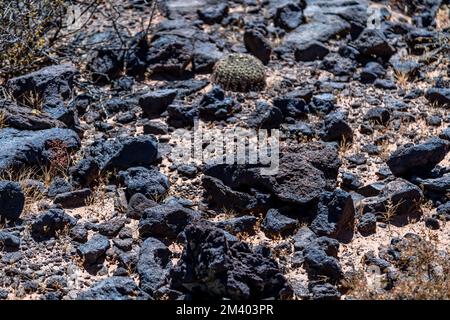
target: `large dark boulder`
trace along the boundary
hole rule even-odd
[[[162,242],[154,238],[147,238],[142,245],[139,254],[139,259],[137,265],[137,271],[139,275],[141,289],[151,295],[159,288],[166,284],[169,271],[172,265],[170,258],[171,258],[171,252]]]
[[[49,66],[28,74],[8,80],[6,86],[11,93],[17,100],[23,102],[26,106],[29,102],[31,95],[38,98],[42,105],[36,107],[41,108],[43,112],[47,114],[52,118],[59,120],[72,127],[78,124],[76,112],[73,108],[67,106],[65,102],[71,97],[73,90],[74,78],[78,73],[74,66],[67,64]]]
[[[386,184],[378,196],[365,198],[360,201],[358,205],[358,210],[363,213],[370,212],[382,217],[388,212],[393,216],[391,217],[416,213],[420,207],[420,203],[423,198],[423,194],[420,188],[413,184],[401,178],[397,178],[397,179]]]
[[[310,143],[305,145],[293,146],[283,151],[280,155],[278,170],[272,175],[262,175],[261,167],[246,165],[210,165],[204,170],[203,185],[206,190],[207,196],[211,203],[220,207],[225,207],[240,211],[259,211],[269,209],[274,201],[280,202],[291,205],[307,205],[317,202],[323,191],[332,190],[336,187],[338,170],[340,166],[336,144],[316,143]]]
[[[153,91],[142,95],[139,99],[139,104],[143,112],[146,116],[151,118],[160,116],[174,100],[177,95],[177,90],[173,89],[162,89],[160,90]]]
[[[419,175],[428,173],[441,161],[445,158],[450,149],[450,142],[434,137],[424,142],[416,145],[409,145],[400,147],[393,153],[391,155],[387,161],[387,164],[394,175],[403,177],[411,175]]]
[[[21,130],[41,130],[53,128],[63,128],[67,126],[64,123],[53,118],[46,113],[42,113],[36,112],[32,109],[28,107],[17,105],[19,104],[6,100],[0,100],[0,113],[3,118],[3,125],[6,127],[13,128]]]
[[[125,277],[120,277],[116,276],[114,277],[107,278],[96,283],[88,289],[78,294],[77,300],[145,300],[149,299],[149,296],[143,292],[131,278]]]
[[[163,204],[146,209],[142,217],[139,222],[139,233],[142,238],[153,237],[160,239],[167,239],[174,240],[185,228],[187,226],[200,217],[200,213],[190,209],[185,208],[179,205],[171,205]]]
[[[94,265],[99,262],[101,262],[101,259],[105,257],[106,252],[110,247],[109,241],[107,237],[99,234],[95,234],[90,240],[83,244],[78,247],[77,251],[83,260],[84,266],[90,266]]]
[[[352,238],[355,220],[355,210],[352,198],[350,194],[337,188],[334,192],[324,192],[321,196],[318,206],[318,211],[316,216],[310,226],[311,230],[320,236],[326,236],[334,238],[347,240]]]
[[[155,162],[158,156],[158,141],[151,135],[143,135],[145,136],[133,137],[121,137],[116,139],[99,141],[94,142],[94,144],[90,146],[88,151],[89,155],[97,160],[100,165],[101,170],[111,170],[115,169],[122,170],[126,170],[131,167],[142,165],[149,165]]]
[[[0,129],[0,159],[0,172],[10,169],[18,169],[26,165],[31,166],[48,164],[54,155],[50,147],[52,141],[60,141],[65,147],[67,152],[76,151],[80,146],[80,139],[74,131],[67,129],[54,128],[50,129],[35,131],[21,131],[10,128]]]
[[[274,259],[252,251],[247,244],[231,238],[222,230],[205,223],[199,223],[188,226],[185,231],[186,241],[182,256],[177,265],[172,270],[170,274],[172,288],[189,294],[195,299],[221,299],[226,298],[236,300],[243,300],[271,298],[279,299],[287,296],[290,290],[286,281]]]
[[[63,231],[65,229],[69,229],[76,225],[76,219],[69,215],[64,212],[64,210],[58,209],[51,209],[46,212],[40,215],[31,225],[31,232],[34,239],[40,240],[44,240],[57,235],[57,232]]]
[[[21,187],[19,183],[11,181],[0,181],[0,220],[15,220],[19,218],[23,210],[25,202],[25,197]]]
[[[124,171],[120,171],[118,175],[120,181],[122,182],[126,189],[126,195],[129,200],[134,194],[138,193],[142,194],[148,198],[156,198],[162,195],[166,192],[169,187],[169,181],[167,177],[163,174],[156,168],[152,167],[149,169],[142,167],[134,167]]]
[[[450,107],[450,88],[431,88],[429,89],[428,89],[425,95],[426,99],[431,103],[436,104],[439,106],[448,107],[446,108]]]
[[[374,60],[374,58],[381,58],[388,61],[395,52],[395,49],[390,45],[382,31],[375,29],[369,29],[367,27],[351,45],[355,47],[359,51],[360,57],[363,59]]]

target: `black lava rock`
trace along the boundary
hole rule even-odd
[[[130,199],[128,203],[127,212],[127,217],[134,219],[140,219],[143,215],[145,210],[147,209],[159,205],[154,201],[149,199],[142,194],[138,193],[135,193]]]
[[[334,285],[328,283],[324,283],[322,284],[315,284],[310,290],[312,294],[312,299],[320,301],[325,300],[339,300],[341,296],[340,292],[338,290]]]
[[[197,212],[177,205],[158,205],[145,210],[143,215],[139,222],[139,230],[140,236],[144,238],[153,237],[160,239],[175,239],[179,233],[183,231],[186,226],[190,224],[201,215]]]
[[[105,222],[102,223],[97,226],[98,232],[102,235],[109,237],[113,237],[117,235],[124,226],[126,222],[124,218],[118,217],[120,218],[114,218]]]
[[[236,300],[247,300],[257,298],[280,298],[288,295],[291,291],[277,264],[273,259],[251,251],[248,245],[235,239],[230,239],[223,230],[214,227],[206,223],[201,223],[188,226],[185,231],[186,242],[181,259],[171,272],[171,288],[188,293],[195,299],[208,299],[227,298]]]
[[[221,221],[216,223],[216,226],[232,234],[239,234],[243,233],[250,234],[254,234],[257,221],[256,217],[248,215],[244,216],[233,218]]]
[[[355,210],[352,198],[350,194],[337,188],[334,192],[324,192],[320,198],[317,215],[314,219],[310,226],[311,230],[320,236],[326,236],[339,239],[347,239],[352,237],[355,217]]]
[[[87,188],[83,189],[62,193],[57,195],[54,199],[54,203],[60,205],[64,208],[75,208],[83,206],[88,202],[92,194],[92,193],[91,189]]]
[[[284,237],[293,232],[298,225],[298,221],[281,214],[278,210],[272,209],[268,211],[261,225],[262,229],[266,235],[272,238],[276,238],[280,236]]]
[[[47,195],[52,198],[59,194],[68,192],[72,191],[72,185],[65,179],[61,177],[57,177],[53,178],[50,185],[48,189]]]
[[[293,30],[305,21],[302,8],[299,4],[292,3],[288,3],[285,5],[277,8],[274,19],[274,24],[277,26],[282,28],[286,30]]]
[[[158,117],[164,112],[165,112],[167,108],[174,100],[177,95],[177,90],[173,89],[162,89],[156,91],[150,92],[143,95],[139,99],[139,105],[146,116],[151,118]]]
[[[0,181],[0,220],[15,220],[19,218],[21,214],[24,207],[25,201],[25,197],[21,187],[19,183],[11,181],[7,181],[3,180],[5,181]]]
[[[256,104],[256,109],[250,116],[247,122],[249,126],[256,128],[267,129],[272,129],[279,128],[283,120],[283,115],[281,111],[276,107],[271,106],[271,105],[263,100],[258,100]]]
[[[343,113],[339,112],[335,112],[326,116],[324,121],[323,130],[321,136],[324,141],[340,141],[344,139],[346,141],[353,141],[353,131],[350,125],[346,122],[346,117]]]
[[[204,95],[198,106],[199,113],[201,118],[207,120],[221,120],[225,119],[230,116],[232,110],[235,103],[231,98],[225,97],[225,92],[218,86],[214,86],[211,91]]]
[[[77,185],[85,187],[90,186],[92,182],[93,182],[99,177],[100,169],[98,162],[92,157],[88,157],[81,160],[74,166],[69,169],[69,172],[73,180]]]
[[[312,112],[316,113],[320,113],[327,114],[334,110],[335,109],[335,105],[334,105],[336,98],[334,95],[327,93],[323,93],[325,94],[321,94],[313,96],[311,101],[310,108]]]
[[[374,29],[370,29],[366,28],[359,36],[351,45],[355,47],[359,52],[361,58],[366,59],[373,59],[373,57],[378,57],[388,61],[395,52],[395,49],[389,44],[384,34],[380,30]]]
[[[363,213],[370,212],[381,216],[389,210],[393,210],[392,214],[397,215],[405,215],[414,213],[418,210],[420,202],[423,198],[423,194],[420,188],[413,184],[401,178],[397,178],[397,179],[386,184],[383,188],[378,196],[365,198],[360,201],[359,208]]]
[[[387,160],[387,164],[392,172],[396,176],[407,176],[413,174],[417,175],[421,174],[425,174],[433,169],[439,162],[443,160],[450,149],[450,142],[434,137],[423,143],[411,146],[406,146],[398,148]]]
[[[88,62],[87,67],[92,73],[92,78],[94,82],[101,84],[110,82],[110,81],[119,77],[121,69],[123,68],[123,60],[120,54],[118,54],[115,50],[105,49],[97,50],[90,58]]]
[[[386,72],[386,71],[383,67],[383,66],[376,62],[370,62],[365,65],[365,66],[361,72],[360,77],[360,81],[365,84],[369,83],[373,83],[375,80],[383,78]]]
[[[361,181],[359,179],[356,175],[353,174],[348,172],[344,172],[343,174],[342,172],[342,182],[341,186],[343,189],[350,190],[355,190],[359,189],[362,185]]]
[[[0,171],[5,171],[10,169],[15,170],[21,170],[25,165],[33,166],[39,163],[46,166],[55,155],[49,146],[55,141],[60,141],[66,152],[70,153],[77,150],[80,146],[80,140],[77,134],[73,130],[67,129],[56,128],[34,131],[21,131],[10,128],[0,129],[0,144],[3,148],[0,148]]]
[[[439,220],[431,217],[427,217],[425,220],[425,226],[430,229],[434,230],[438,230],[440,229],[440,225]]]
[[[426,99],[431,103],[434,103],[440,106],[446,107],[450,106],[450,89],[448,88],[431,88],[430,90],[429,88],[425,95]]]
[[[115,169],[122,170],[126,170],[131,167],[142,165],[149,165],[155,162],[158,156],[158,143],[154,136],[147,135],[136,137],[121,137],[113,140],[97,141],[90,147],[88,151],[89,155],[95,158],[99,162],[101,170],[111,170]]]
[[[166,192],[169,187],[169,181],[167,177],[163,174],[156,168],[152,167],[149,169],[142,167],[134,167],[127,170],[119,172],[118,176],[121,182],[126,188],[126,195],[129,200],[135,193],[140,193],[149,198],[154,197],[160,196]]]
[[[54,119],[61,121],[71,128],[77,125],[78,121],[75,108],[66,105],[64,102],[72,97],[73,90],[74,78],[78,73],[74,66],[66,64],[45,67],[41,69],[9,80],[5,85],[14,98],[27,105],[26,99],[27,95],[33,95],[41,98],[42,106],[42,112]]]
[[[100,281],[96,283],[89,289],[78,294],[77,300],[129,300],[133,299],[138,300],[148,300],[149,296],[142,291],[136,284],[133,279],[126,277],[119,277],[115,276]]]
[[[248,52],[256,57],[261,60],[263,64],[267,64],[270,60],[270,57],[272,52],[272,48],[270,43],[267,39],[265,35],[258,29],[247,29],[244,34],[244,44]]]
[[[177,169],[178,173],[186,177],[190,178],[194,178],[197,174],[198,171],[196,166],[195,165],[183,164],[177,167]]]
[[[300,96],[295,92],[291,92],[291,93],[281,97],[275,98],[273,101],[274,106],[280,109],[284,117],[290,117],[294,118],[305,117],[309,111],[308,105],[301,95]]]
[[[46,212],[40,215],[31,225],[31,232],[33,237],[38,240],[43,240],[47,239],[51,237],[55,237],[57,232],[65,229],[69,229],[76,225],[76,220],[72,217],[64,212],[64,210],[58,209],[51,209]]]
[[[323,59],[330,51],[324,44],[318,41],[312,41],[307,43],[298,45],[295,50],[295,57],[296,61],[303,61],[303,62],[319,60]]]
[[[436,210],[436,211],[435,215],[432,216],[439,219],[443,219],[446,221],[450,221],[450,201],[447,201],[447,202],[439,206]]]
[[[139,259],[137,265],[137,272],[139,275],[141,289],[145,292],[151,295],[158,289],[167,283],[168,279],[167,278],[170,269],[172,265],[170,258],[171,258],[171,253],[167,246],[155,238],[147,238],[142,245],[139,254]]]
[[[327,254],[324,250],[317,246],[308,246],[304,251],[304,265],[310,277],[314,279],[326,276],[331,283],[335,283],[341,280],[343,276],[342,270],[338,260],[335,257],[327,255]]]
[[[377,219],[375,215],[371,213],[364,213],[359,219],[357,227],[361,235],[366,236],[376,233],[376,225]]]
[[[225,3],[222,3],[215,6],[209,6],[206,8],[200,9],[197,11],[199,18],[203,21],[208,24],[212,24],[219,23],[228,15],[229,6]]]
[[[370,109],[364,116],[364,120],[367,120],[372,121],[378,124],[386,125],[389,122],[390,118],[390,113],[388,109],[379,107],[377,107]]]
[[[194,124],[194,119],[198,118],[199,113],[198,109],[192,106],[185,106],[181,104],[174,104],[167,107],[168,117],[167,121],[170,126],[177,128],[192,127]]]
[[[87,242],[79,246],[77,250],[78,253],[83,259],[84,264],[87,266],[95,265],[101,258],[105,256],[106,252],[110,247],[110,244],[108,238],[102,235],[96,234]]]
[[[77,223],[77,225],[73,227],[70,231],[70,235],[71,239],[77,242],[81,243],[85,243],[88,239],[88,230],[82,225],[78,225]]]
[[[20,250],[19,249],[21,243],[21,240],[19,236],[10,232],[4,231],[0,231],[0,250],[5,250],[9,252]]]
[[[374,85],[376,88],[388,90],[393,90],[397,89],[397,87],[395,83],[391,80],[385,79],[377,79],[376,81],[375,79]]]

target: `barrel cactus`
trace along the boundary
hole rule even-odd
[[[225,57],[216,63],[212,77],[213,82],[219,85],[225,90],[242,92],[262,90],[265,86],[265,68],[261,61],[251,55],[245,54],[230,54]]]

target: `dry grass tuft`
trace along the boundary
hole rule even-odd
[[[30,212],[34,204],[44,198],[44,194],[35,186],[28,184],[29,180],[42,180],[42,170],[40,169],[30,167],[22,170],[14,170],[10,169],[5,171],[0,174],[0,180],[4,180],[15,181],[19,183],[25,196],[24,212]]]
[[[344,158],[347,153],[351,150],[353,143],[352,145],[352,141],[347,141],[347,139],[343,136],[341,141],[339,145],[339,154],[341,158]]]
[[[34,90],[30,91],[28,91],[21,96],[19,101],[18,102],[23,104],[32,109],[38,111],[36,112],[41,112],[43,107],[44,101],[42,94]]]
[[[66,176],[69,168],[71,164],[71,156],[68,150],[68,147],[66,143],[60,140],[54,140],[48,142],[46,146],[51,153],[50,162],[48,168],[48,174],[51,176],[59,175]]]
[[[404,238],[392,247],[396,250],[400,252],[398,259],[391,261],[392,267],[396,269],[397,276],[393,283],[393,288],[386,287],[382,288],[371,283],[371,279],[373,276],[361,270],[357,272],[347,279],[344,284],[349,290],[346,295],[353,299],[401,300],[446,300],[450,299],[450,265],[449,252],[440,248],[444,248],[435,234],[429,232],[421,238]],[[381,280],[382,287],[385,281]]]
[[[6,116],[4,112],[0,110],[0,129],[5,128],[6,126]]]
[[[396,82],[401,88],[406,89],[408,85],[410,80],[411,80],[411,76],[407,73],[401,72],[396,71],[394,74],[394,79],[395,77]]]
[[[438,31],[439,30],[444,30],[450,28],[450,6],[448,5],[443,5],[438,11],[436,17],[436,22]]]
[[[413,15],[416,10],[416,8],[420,5],[420,1],[418,0],[389,0],[389,5],[393,8],[400,11],[402,13],[410,16]]]

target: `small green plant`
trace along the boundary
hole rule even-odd
[[[251,55],[245,54],[231,54],[218,61],[216,65],[215,65],[212,77],[213,82],[219,85],[225,90],[242,92],[262,90],[265,86],[265,82],[266,78],[265,73],[265,68],[261,61]]]

